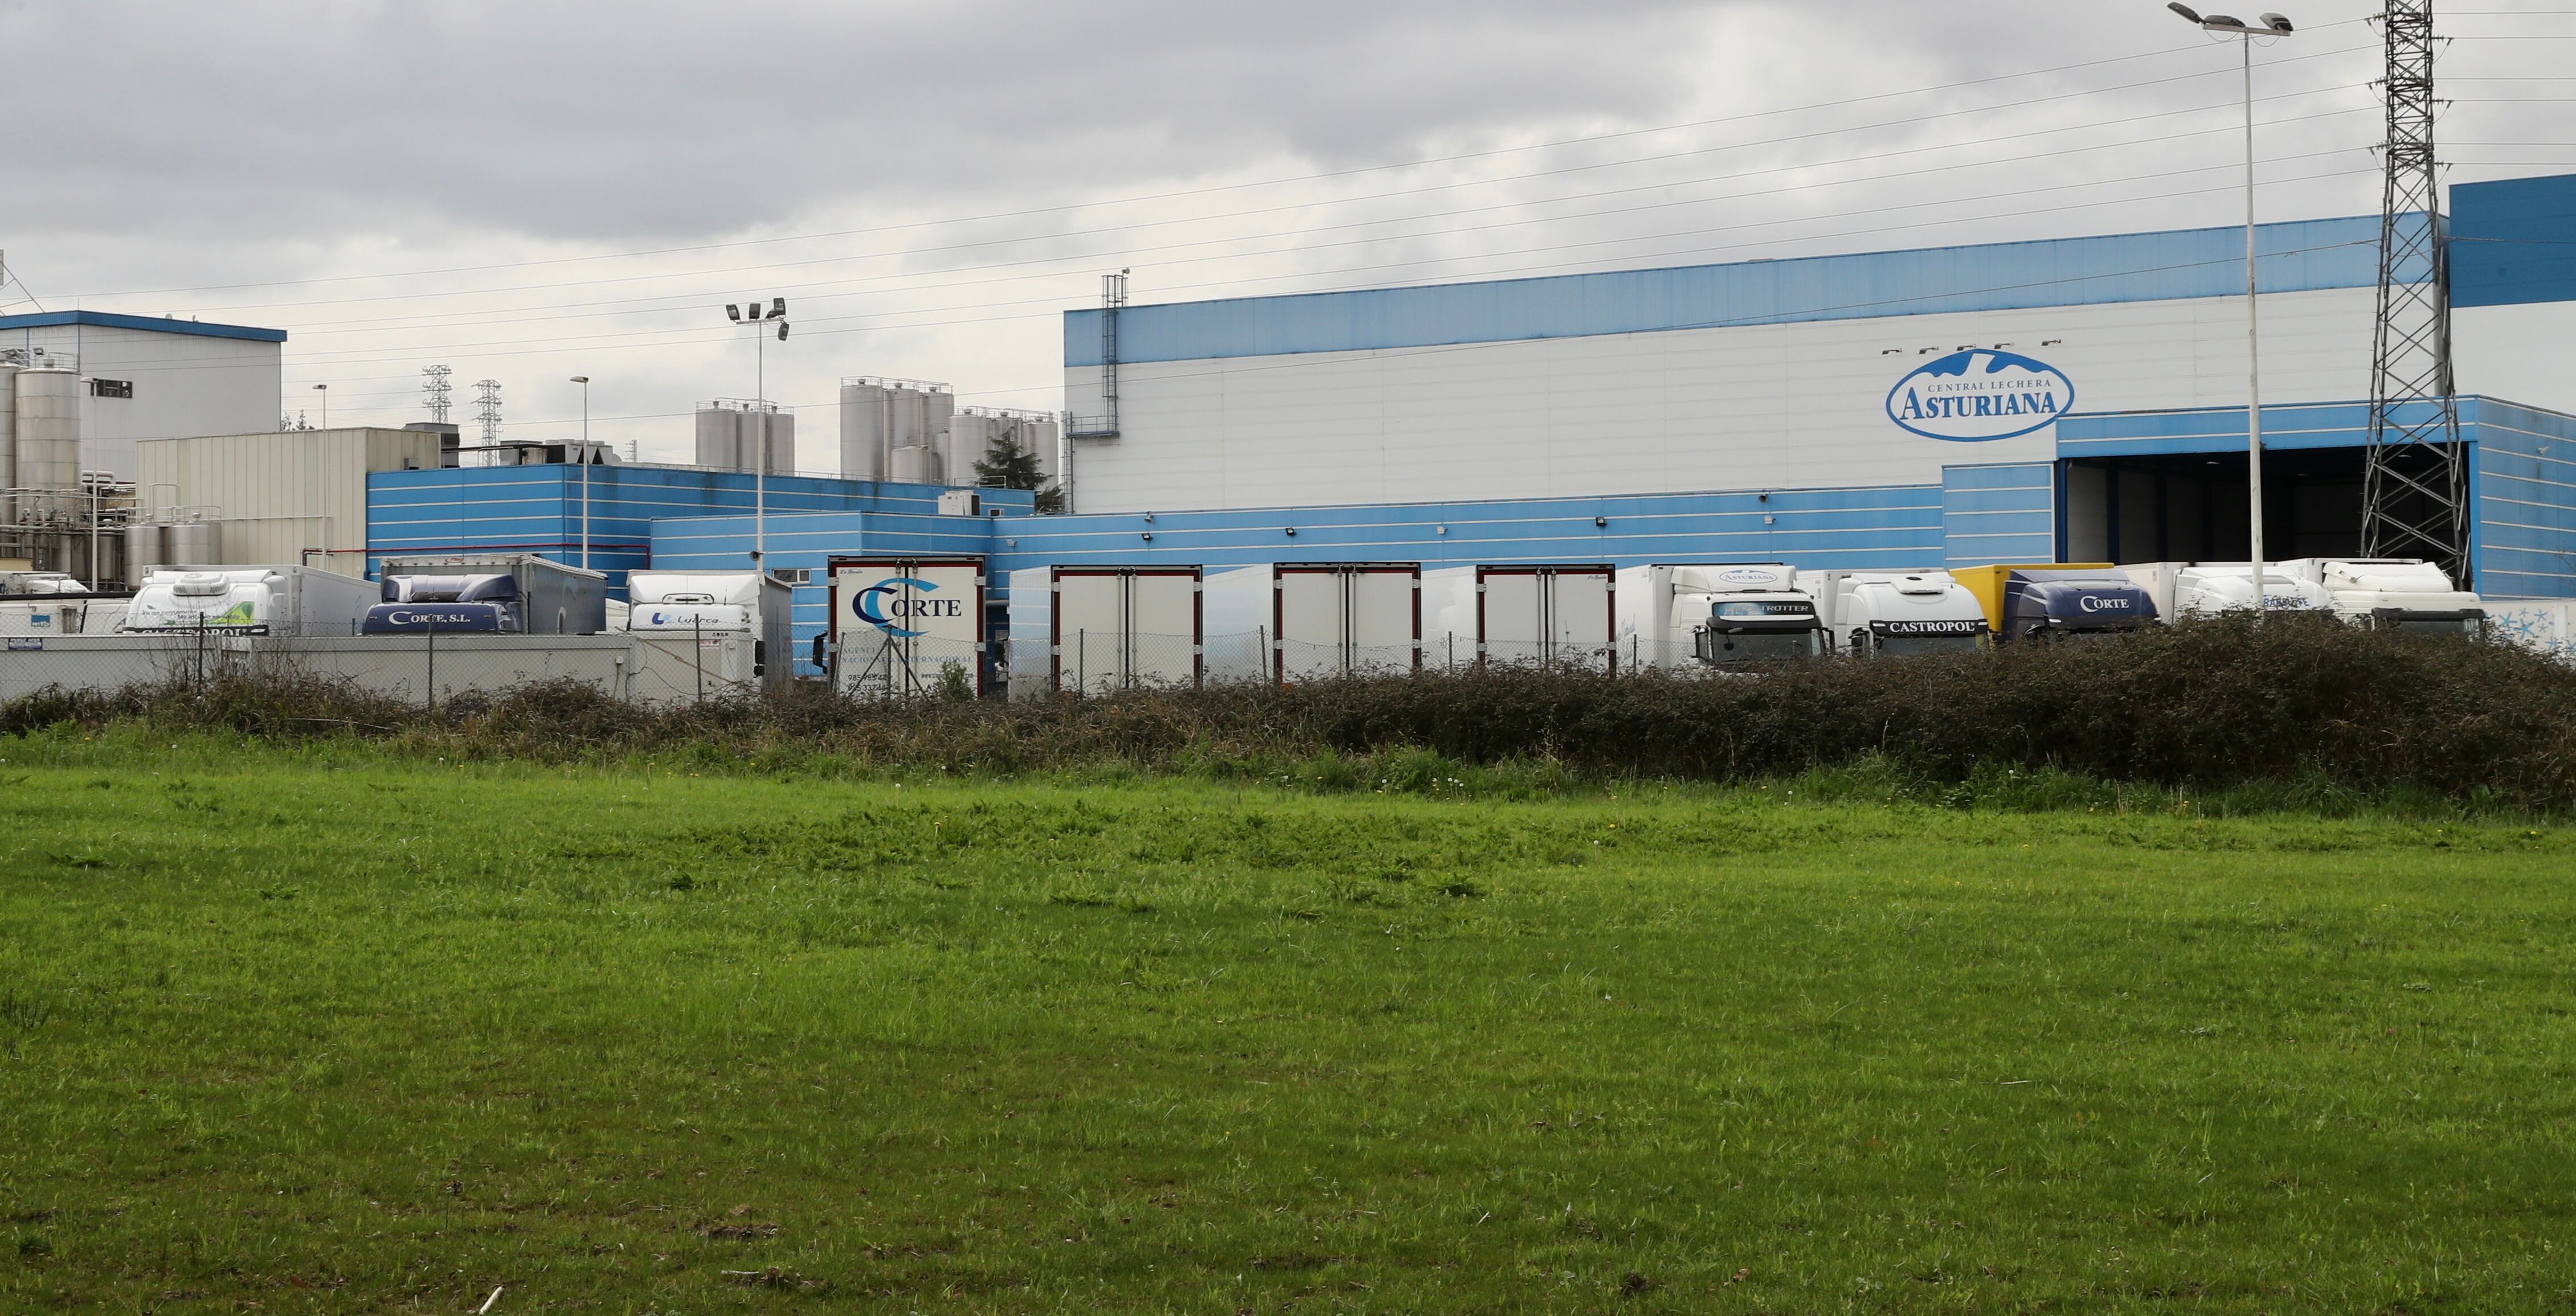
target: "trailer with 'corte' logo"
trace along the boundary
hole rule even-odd
[[[879,698],[907,698],[959,692],[980,698],[987,686],[986,561],[980,556],[931,557],[917,556],[832,556],[828,564],[831,607],[827,632],[817,640],[816,662],[830,673],[834,689],[854,695]]]

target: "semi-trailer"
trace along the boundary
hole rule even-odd
[[[602,572],[572,566],[535,554],[503,554],[384,558],[380,566],[379,602],[366,611],[361,632],[371,635],[435,632],[573,635],[597,634],[607,630],[607,576]]]
[[[1897,572],[1832,570],[1799,573],[1800,584],[1817,603],[1826,633],[1828,649],[1859,657],[1894,657],[1976,649],[1990,634],[1986,615],[1975,595],[1944,570]]]
[[[2421,559],[2307,558],[2275,564],[2282,571],[2320,586],[2337,614],[2355,623],[2377,629],[2422,633],[2476,636],[2481,633],[2486,615],[2483,602],[2476,593],[2459,589],[2439,566]]]
[[[148,573],[129,603],[118,629],[129,633],[212,630],[251,634],[318,636],[356,635],[377,596],[376,587],[362,579],[311,566],[270,566],[158,569]]]
[[[913,698],[956,691],[979,697],[987,690],[986,572],[983,556],[835,556],[828,559],[831,612],[817,661],[829,671],[834,688],[854,696],[889,699]]]
[[[1194,565],[1057,565],[1010,572],[1009,680],[1012,698],[1026,698],[1057,690],[1097,694],[1140,688],[1188,688],[1204,680],[1204,617],[1201,569]]]
[[[669,640],[687,637],[699,642],[714,641],[728,657],[725,679],[738,682],[756,679],[769,686],[786,685],[791,674],[793,586],[765,572],[742,570],[654,570],[630,572],[623,621],[612,629]],[[740,673],[732,670],[736,641],[748,641]]]
[[[2122,565],[2118,570],[2145,589],[2156,604],[2160,618],[2166,621],[2251,609],[2254,605],[2250,562],[2160,562]],[[2266,564],[2262,606],[2269,611],[2322,611],[2331,607],[2331,600],[2323,587],[2286,569],[2282,564]]]
[[[1793,567],[1776,563],[1653,563],[1616,572],[1616,650],[1632,667],[1682,671],[1721,670],[1817,657],[1827,652],[1828,642],[1814,597],[1799,586]]]

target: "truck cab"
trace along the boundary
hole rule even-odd
[[[1977,649],[1990,633],[1985,611],[1975,595],[1945,571],[1895,572],[1838,572],[1802,574],[1801,580],[1827,608],[1828,648],[1838,647],[1854,657],[1896,657]]]
[[[507,573],[447,575],[385,575],[381,585],[381,602],[367,610],[360,632],[367,635],[442,633],[522,633],[526,630],[520,610],[520,594],[515,576]]]
[[[2121,566],[2120,571],[2148,592],[2165,621],[2251,609],[2254,605],[2251,562],[2164,562]],[[2274,612],[2325,611],[2331,607],[2331,598],[2320,584],[2296,574],[2288,564],[2272,563],[2265,566],[2263,609]]]
[[[2336,614],[2369,628],[2417,633],[2476,636],[2482,632],[2487,613],[2478,594],[2460,590],[2437,565],[2420,559],[2304,559],[2280,565],[2288,571],[2321,587]]]
[[[2159,614],[2152,596],[2132,579],[2114,569],[2025,569],[2009,572],[2003,583],[1999,637],[2006,642],[2051,639],[2093,638],[2135,630],[2155,623]]]

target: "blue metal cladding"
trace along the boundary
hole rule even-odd
[[[2003,562],[2057,562],[2057,505],[2054,464],[2048,462],[1945,467],[1941,491],[1944,568]]]
[[[2464,430],[2475,435],[2472,459],[2476,588],[2484,595],[2499,597],[2576,597],[2576,417],[2479,398],[2463,403]]]
[[[2097,415],[2073,415],[2058,422],[2058,447],[2061,458],[2112,457],[2244,452],[2247,444],[2246,408],[2221,407]],[[2270,406],[2263,408],[2265,448],[2281,450],[2361,446],[2367,442],[2369,408],[2364,402]]]
[[[551,465],[378,472],[368,477],[370,575],[385,555],[454,552],[534,552],[573,564],[581,557],[583,467]],[[591,566],[609,573],[612,592],[623,591],[626,572],[650,565],[653,528],[657,521],[739,511],[747,528],[756,495],[750,474],[679,467],[600,466],[590,468]],[[781,476],[767,479],[765,501],[773,525],[781,514],[842,510],[935,513],[940,487],[847,481],[824,477]],[[1000,505],[1009,515],[1027,515],[1032,496],[1024,491],[982,490],[988,505]],[[748,567],[749,529],[733,557],[723,566]]]
[[[2450,258],[2454,306],[2476,307],[2576,300],[2576,174],[2458,185],[2451,189]]]
[[[2242,228],[2216,228],[1482,282],[1128,307],[1119,318],[1120,359],[1133,363],[1399,348],[1921,314],[2216,297],[2242,294]],[[2258,232],[2261,287],[2278,292],[2375,286],[2379,220],[2357,217],[2264,225]],[[1064,361],[1069,368],[1100,365],[1100,310],[1069,311],[1064,318]]]

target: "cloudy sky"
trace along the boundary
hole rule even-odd
[[[744,3],[313,0],[302,3],[1,0],[0,244],[10,265],[0,313],[80,307],[287,328],[287,407],[316,411],[311,384],[328,383],[333,423],[421,420],[421,368],[449,365],[463,421],[473,380],[500,380],[509,437],[567,437],[579,427],[578,373],[594,378],[594,435],[685,460],[693,403],[755,392],[752,342],[722,318],[725,301],[785,295],[796,329],[767,353],[767,396],[806,412],[802,466],[831,470],[834,384],[850,374],[944,380],[969,407],[1060,408],[1062,310],[1096,304],[1102,272],[1129,267],[1137,303],[2231,223],[2242,220],[2238,53],[2147,0],[1376,0],[1262,6],[1117,0],[1071,5],[1015,0],[748,0]],[[2297,0],[2299,34],[2257,50],[2256,90],[2266,218],[2366,213],[2378,208],[2375,0]],[[2576,2],[2464,0],[2443,14],[2444,150],[2452,182],[2576,170]]]

